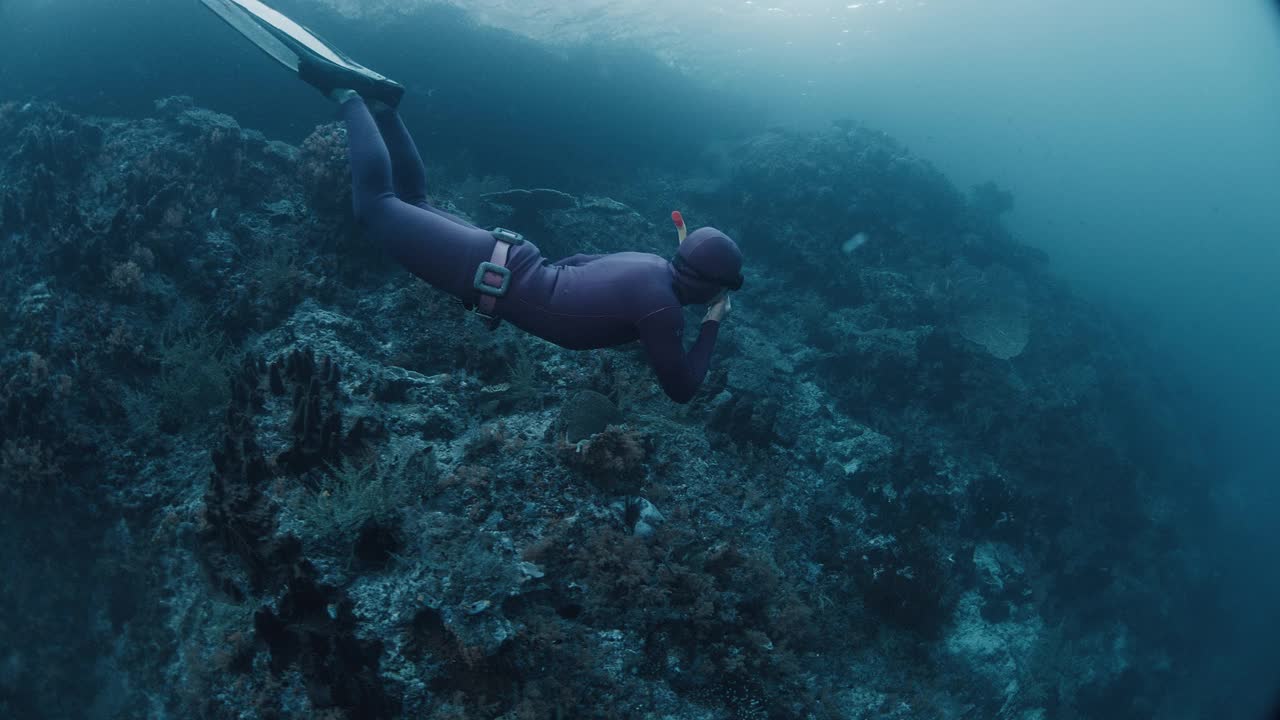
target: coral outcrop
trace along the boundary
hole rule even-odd
[[[634,348],[572,354],[504,327],[492,334],[364,243],[351,223],[340,127],[324,125],[296,149],[176,97],[143,121],[79,117],[49,104],[0,105],[0,630],[0,714],[7,716],[265,718],[1055,718],[1193,718],[1198,708],[1180,692],[1197,657],[1191,600],[1214,592],[1189,528],[1206,526],[1205,464],[1190,411],[1165,392],[1143,345],[1054,279],[1042,254],[1016,240],[999,222],[1013,199],[993,185],[965,194],[887,135],[851,124],[809,132],[769,131],[735,147],[714,178],[653,178],[594,197],[543,190],[489,194],[477,212],[534,238],[548,256],[629,250],[670,254],[675,235],[659,228],[672,207],[736,236],[748,257],[746,286],[721,332],[711,372],[694,404],[670,404]]]

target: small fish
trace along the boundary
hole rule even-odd
[[[215,208],[211,211],[210,216],[210,220],[212,221],[216,221],[218,213],[218,208]]]
[[[864,232],[859,232],[854,235],[842,245],[842,252],[847,255],[851,254],[868,241],[870,237]]]

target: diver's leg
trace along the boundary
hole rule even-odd
[[[427,184],[425,168],[415,144],[398,113],[390,107],[380,103],[374,103],[370,109],[391,157],[393,178],[396,194],[405,202],[415,205],[427,202]]]
[[[384,247],[395,259],[420,278],[465,300],[473,300],[475,293],[472,285],[475,269],[492,254],[494,239],[489,232],[457,222],[404,202],[395,196],[391,157],[375,122],[363,100],[356,96],[342,103],[342,113],[348,129],[348,151],[352,172],[354,213],[357,220],[369,236]]]
[[[460,218],[432,206],[427,197],[427,184],[425,167],[415,143],[396,109],[381,103],[376,103],[372,109],[375,120],[391,157],[394,187],[397,195],[406,202],[461,224],[473,226]]]

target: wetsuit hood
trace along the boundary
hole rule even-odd
[[[704,227],[690,233],[680,245],[675,257],[671,261],[677,293],[683,304],[705,304],[725,289],[736,290],[742,285],[742,254],[735,242],[721,231],[711,227]]]

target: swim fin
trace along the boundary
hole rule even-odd
[[[327,95],[336,88],[351,88],[367,99],[380,101],[396,108],[404,94],[403,86],[355,62],[323,41],[311,31],[258,0],[202,0],[203,4],[278,62]]]

